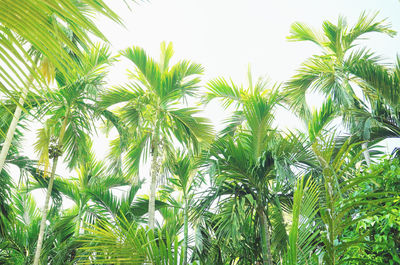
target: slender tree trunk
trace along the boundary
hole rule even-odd
[[[42,217],[41,221],[40,228],[37,245],[33,265],[39,265],[39,263],[41,252],[43,241],[44,233],[46,225],[47,215],[49,206],[49,202],[52,189],[54,180],[55,173],[58,161],[59,156],[56,156],[53,160],[53,164],[50,178],[47,191],[44,205],[42,211]]]
[[[50,196],[53,186],[54,179],[58,161],[60,154],[56,153],[53,159],[53,164],[46,196],[44,205],[42,211],[42,218],[40,228],[37,245],[33,265],[39,265],[40,256],[43,242],[44,233],[49,205]],[[70,111],[68,108],[65,114],[64,120],[60,129],[60,133],[58,139],[57,145],[56,145],[58,150],[54,150],[57,152],[61,149],[64,136],[68,122]]]
[[[79,207],[79,211],[78,213],[76,226],[75,231],[75,237],[78,237],[80,232],[81,224],[82,212],[81,207]]]
[[[183,265],[187,265],[188,263],[187,258],[188,240],[188,202],[186,196],[184,198],[184,235],[183,252],[183,257],[184,255],[183,261]]]
[[[159,157],[159,142],[158,135],[156,132],[155,135],[152,145],[153,144],[152,156],[151,173],[150,193],[149,200],[149,206],[148,210],[149,214],[149,218],[148,222],[150,230],[154,230],[155,218],[155,205],[156,189],[157,179],[159,172],[160,168]]]
[[[364,149],[363,154],[368,167],[370,167],[371,163],[370,154],[368,149],[368,145],[365,141],[363,144],[362,142],[362,148]]]
[[[21,115],[22,109],[22,107],[26,99],[27,94],[29,89],[29,85],[23,87],[22,93],[20,97],[14,113],[12,121],[8,129],[5,141],[1,150],[0,155],[0,172],[2,171],[8,152],[11,145],[12,140],[15,133],[16,127],[19,121]]]
[[[265,214],[264,209],[259,209],[259,214],[261,230],[262,246],[263,265],[273,265],[271,251],[270,240],[270,236],[269,232],[267,219]]]

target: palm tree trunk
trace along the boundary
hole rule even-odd
[[[185,205],[184,206],[184,235],[183,252],[183,265],[187,265],[187,258],[188,240],[188,204],[186,196],[185,195],[184,201]]]
[[[363,144],[362,142],[362,148],[364,149],[363,154],[368,167],[370,167],[371,163],[370,154],[368,149],[368,145],[365,141]]]
[[[42,211],[42,217],[41,221],[40,228],[37,245],[33,265],[39,265],[39,263],[41,252],[43,242],[44,232],[45,231],[47,215],[49,206],[49,202],[52,189],[54,180],[55,173],[58,161],[59,156],[56,156],[53,160],[53,164],[50,178],[47,191],[44,205]]]
[[[82,211],[81,207],[79,207],[79,211],[78,213],[76,226],[75,231],[75,237],[78,237],[79,235],[80,230],[81,226]]]
[[[1,150],[0,155],[0,172],[2,171],[8,152],[11,145],[12,140],[15,133],[16,127],[19,121],[21,115],[22,109],[22,107],[26,99],[26,98],[29,88],[27,84],[23,89],[17,105],[14,113],[12,121],[8,129],[5,141]]]
[[[46,196],[44,205],[42,211],[42,218],[40,228],[37,245],[33,265],[39,265],[39,263],[41,252],[43,241],[44,232],[46,223],[47,215],[49,204],[50,197],[53,186],[54,179],[58,161],[60,154],[55,154],[54,158],[53,159],[53,164]],[[58,151],[61,149],[62,143],[68,122],[69,115],[70,111],[71,110],[67,109],[64,118],[62,125],[60,129],[60,133],[58,138],[57,147]]]
[[[271,250],[270,241],[270,236],[269,232],[267,219],[265,214],[264,209],[259,209],[259,214],[261,230],[262,246],[263,265],[273,265],[272,260]]]
[[[153,147],[152,154],[151,175],[150,191],[149,202],[149,206],[148,210],[149,214],[149,218],[148,222],[150,230],[154,230],[155,216],[155,207],[156,187],[157,179],[159,172],[160,167],[159,158],[159,146],[158,137],[157,133],[155,133],[155,137],[152,144],[152,149]]]

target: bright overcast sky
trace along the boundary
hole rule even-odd
[[[295,43],[286,41],[292,22],[303,22],[319,30],[324,19],[335,23],[339,15],[345,16],[351,25],[363,11],[372,12],[379,11],[378,19],[386,18],[393,24],[393,29],[400,32],[400,2],[396,0],[257,0],[159,0],[145,1],[131,5],[132,10],[128,9],[122,0],[108,0],[109,4],[123,19],[125,28],[105,19],[98,19],[98,25],[110,42],[113,53],[117,54],[119,50],[135,45],[143,48],[152,56],[158,58],[160,43],[164,41],[173,41],[176,59],[188,59],[201,64],[205,67],[204,82],[219,76],[230,78],[239,83],[245,83],[248,63],[252,66],[253,77],[268,76],[272,82],[282,82],[288,79],[305,59],[319,51],[310,43]],[[387,58],[392,63],[400,47],[400,34],[393,38],[384,35],[371,34],[365,44],[373,50]],[[112,68],[109,76],[110,84],[123,84],[126,80],[126,69],[133,66],[126,62],[119,62]],[[106,143],[97,139],[95,146],[98,158],[103,158],[108,148]],[[220,123],[223,115],[218,115],[218,108],[206,112],[215,123]],[[287,117],[280,120],[289,123],[293,120]],[[65,171],[61,167],[59,173]]]
[[[204,82],[219,76],[230,78],[239,83],[245,83],[248,64],[252,66],[253,78],[266,75],[273,83],[287,81],[303,61],[319,50],[311,43],[288,42],[286,38],[289,34],[291,24],[295,22],[303,22],[319,30],[324,20],[329,20],[335,23],[339,15],[345,16],[351,25],[363,11],[372,13],[379,11],[378,19],[387,18],[396,31],[400,31],[400,2],[396,0],[265,0],[161,0],[145,1],[131,5],[132,10],[128,9],[122,0],[111,0],[110,5],[123,19],[125,28],[103,19],[99,20],[98,25],[109,40],[115,53],[133,45],[142,47],[152,56],[158,58],[161,41],[172,41],[175,49],[175,59],[188,59],[202,64],[205,68]],[[400,45],[400,37],[391,38],[382,34],[370,34],[365,44],[392,63]],[[127,61],[116,64],[112,69],[109,78],[111,84],[123,84],[126,80],[126,69],[133,66]],[[221,110],[215,109],[215,103],[208,106],[208,113],[213,112],[213,120],[219,129],[224,115],[214,115]]]
[[[110,5],[124,20],[126,28],[121,27],[111,22],[103,20],[99,24],[100,28],[110,40],[113,50],[117,51],[134,45],[143,47],[153,56],[159,56],[159,46],[162,41],[172,41],[175,47],[176,55],[179,59],[189,59],[202,64],[206,69],[205,79],[221,76],[230,76],[235,80],[241,81],[245,80],[247,65],[251,63],[254,75],[268,75],[273,81],[283,81],[288,79],[304,59],[317,51],[311,43],[295,43],[286,41],[292,22],[301,21],[320,30],[323,20],[336,21],[339,15],[345,16],[350,23],[356,20],[363,11],[371,12],[380,11],[379,18],[388,18],[395,30],[400,31],[400,2],[396,0],[261,0],[155,0],[132,5],[132,11],[128,10],[122,0],[112,0]],[[393,58],[398,51],[400,40],[399,36],[392,38],[381,35],[371,34],[367,45],[388,58]]]

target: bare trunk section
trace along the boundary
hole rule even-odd
[[[15,133],[16,127],[19,121],[22,111],[22,107],[26,99],[27,94],[29,89],[29,86],[24,86],[24,87],[18,102],[19,103],[16,107],[11,124],[10,125],[7,132],[6,138],[0,153],[0,172],[2,171],[8,152],[11,145],[12,140]]]
[[[184,235],[183,252],[183,265],[187,265],[188,264],[187,259],[188,240],[188,202],[186,197],[185,195],[184,201],[185,205],[184,206]]]
[[[44,232],[45,231],[47,215],[49,206],[49,202],[52,189],[53,186],[55,173],[58,161],[58,156],[56,156],[53,160],[53,164],[50,178],[48,186],[44,205],[42,211],[42,217],[41,221],[40,228],[37,245],[33,265],[39,265],[39,263],[41,252],[43,242]]]
[[[75,231],[75,237],[78,237],[80,233],[82,214],[82,212],[81,205],[80,205],[78,214],[77,219],[77,221]]]
[[[49,182],[44,205],[42,211],[42,216],[40,228],[37,245],[33,265],[39,265],[39,261],[40,259],[43,242],[44,233],[45,229],[48,210],[50,197],[53,186],[55,174],[59,157],[60,157],[61,153],[62,144],[68,122],[70,111],[71,110],[67,109],[64,118],[60,131],[56,147],[57,150],[55,150],[56,154],[54,154],[52,169]]]
[[[155,133],[153,140],[152,147],[152,154],[151,175],[150,191],[149,202],[149,206],[148,210],[149,214],[149,218],[148,222],[150,230],[154,230],[155,218],[155,203],[157,180],[160,169],[159,154],[159,144],[158,133]]]
[[[363,144],[362,142],[362,148],[364,149],[363,154],[368,167],[370,167],[371,163],[370,154],[368,149],[368,145],[365,141]]]
[[[259,214],[261,230],[262,246],[263,265],[273,265],[271,252],[270,239],[269,229],[268,225],[267,218],[263,209],[259,209]]]

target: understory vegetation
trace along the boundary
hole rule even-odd
[[[378,19],[377,14],[362,13],[353,25],[340,16],[336,22],[325,21],[318,30],[299,22],[292,24],[287,41],[312,42],[315,46],[315,54],[304,61],[293,77],[279,84],[253,77],[249,67],[247,84],[237,84],[226,77],[204,80],[204,65],[175,57],[172,43],[161,43],[159,60],[147,54],[145,48],[132,46],[113,55],[106,44],[95,44],[89,36],[95,36],[106,43],[106,39],[92,20],[94,14],[101,14],[121,25],[119,17],[102,0],[0,0],[0,60],[0,264],[130,264],[179,265],[194,264],[237,265],[252,264],[275,265],[400,264],[400,147],[385,155],[382,140],[391,143],[400,137],[400,58],[391,64],[383,63],[381,57],[368,48],[368,33],[396,35],[388,21]],[[129,82],[116,86],[107,85],[107,73],[120,58],[129,61]],[[203,112],[210,102],[218,102],[229,115],[219,132]],[[282,128],[279,114],[282,109],[289,110],[303,126],[290,130]],[[24,142],[31,128],[35,128],[35,154],[26,155]],[[99,159],[92,146],[110,143],[105,159]],[[316,109],[307,104],[307,98],[318,92],[323,101]],[[71,172],[65,175],[59,173],[61,164]]]

